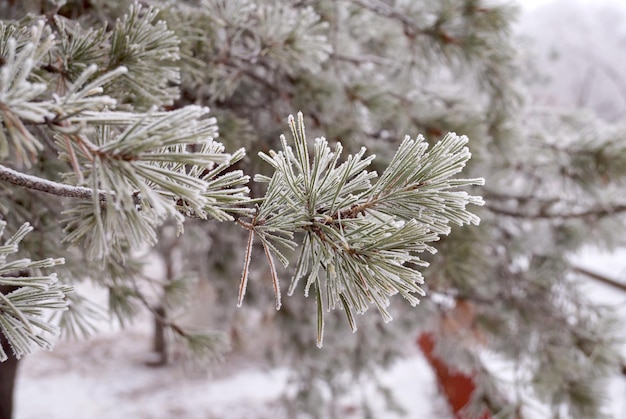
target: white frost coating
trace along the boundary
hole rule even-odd
[[[58,183],[42,178],[19,172],[4,166],[0,164],[0,179],[13,184],[19,186],[61,196],[89,199],[93,196],[93,189],[89,188]],[[106,191],[98,191],[98,193],[104,195]]]

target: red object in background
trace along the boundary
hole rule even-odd
[[[467,419],[467,416],[462,414],[462,410],[468,403],[475,388],[475,384],[472,377],[458,372],[452,372],[447,365],[433,354],[435,343],[435,337],[430,333],[424,333],[418,337],[417,343],[436,374],[440,386],[447,400],[456,419]],[[491,415],[487,412],[478,419],[490,419]]]

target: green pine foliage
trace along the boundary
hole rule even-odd
[[[0,245],[0,286],[14,288],[7,294],[0,294],[0,331],[9,341],[14,354],[18,358],[31,352],[35,346],[51,350],[52,343],[46,333],[57,333],[57,327],[46,320],[44,314],[49,310],[57,311],[64,310],[69,306],[65,296],[72,291],[71,287],[59,284],[55,272],[47,275],[41,273],[41,269],[65,263],[63,258],[49,258],[42,260],[33,261],[27,258],[14,259],[9,257],[19,252],[19,244],[33,228],[29,224],[24,224],[10,237]],[[6,348],[0,347],[0,362],[7,360]],[[6,222],[0,220],[0,237],[5,230]]]
[[[516,9],[504,2],[473,0],[284,0],[206,0],[133,2],[31,1],[0,4],[0,220],[8,240],[0,248],[0,284],[18,288],[0,296],[0,329],[11,345],[0,349],[0,359],[11,349],[19,358],[37,346],[49,348],[58,325],[68,335],[90,334],[92,318],[100,314],[66,284],[89,279],[109,290],[109,312],[126,324],[141,310],[151,310],[169,331],[200,359],[222,359],[230,334],[234,350],[243,346],[235,317],[255,313],[271,320],[260,333],[273,337],[261,350],[272,360],[289,363],[297,391],[286,398],[288,411],[328,417],[337,412],[323,394],[343,395],[364,380],[375,381],[380,369],[402,356],[421,331],[440,335],[437,351],[449,365],[475,374],[478,389],[467,412],[505,414],[524,408],[527,394],[542,399],[557,416],[596,417],[601,409],[601,380],[621,365],[609,312],[590,303],[578,290],[573,277],[576,251],[588,244],[610,248],[623,243],[625,142],[623,128],[606,125],[579,113],[542,113],[526,108],[520,74],[525,71],[510,32]],[[203,331],[177,322],[196,281],[206,281],[220,297],[211,306],[215,328]],[[516,392],[501,391],[482,354],[492,352],[518,368]],[[168,266],[165,279],[147,278],[142,265],[146,248]],[[166,307],[164,318],[154,307]],[[366,312],[373,305],[380,314]]]

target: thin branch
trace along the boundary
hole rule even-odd
[[[351,56],[342,54],[340,53],[334,52],[330,55],[337,60],[349,62],[355,64],[366,64],[371,63],[379,65],[391,65],[392,61],[383,57],[378,56],[374,55],[369,55]]]
[[[65,197],[70,197],[84,199],[92,199],[94,193],[93,189],[89,188],[59,183],[35,176],[27,174],[14,170],[0,164],[0,180],[25,188],[39,191],[54,195]],[[104,201],[108,193],[105,191],[97,191],[99,196],[99,200]]]
[[[90,200],[93,198],[94,190],[90,188],[70,185],[56,182],[50,180],[27,174],[14,170],[0,164],[0,181],[4,181],[23,188],[39,191],[58,196]],[[109,192],[102,190],[97,190],[99,201],[106,201],[108,196],[115,197],[114,192]],[[133,198],[135,205],[140,206],[142,205],[141,199],[139,193],[135,191]],[[197,214],[184,213],[190,218],[198,218]],[[247,228],[245,222],[238,220],[240,224]]]
[[[381,16],[398,21],[403,25],[405,35],[410,38],[414,38],[418,35],[424,35],[440,41],[446,44],[459,44],[459,39],[453,37],[436,26],[432,28],[421,28],[408,16],[388,5],[379,1],[355,0],[346,0],[350,3],[356,4]]]
[[[415,22],[414,22],[407,16],[403,14],[398,12],[388,5],[383,3],[377,2],[373,4],[367,1],[361,0],[348,0],[348,2],[356,4],[379,15],[400,21],[404,26],[416,28]]]
[[[541,198],[531,194],[521,195],[517,194],[498,191],[492,191],[484,187],[482,194],[485,200],[490,201],[496,200],[501,201],[507,201],[514,200],[520,202],[529,202],[538,203],[544,205],[552,205],[558,203],[565,203],[564,199],[559,197]],[[566,201],[572,205],[573,205],[577,202],[575,200]]]
[[[249,230],[249,236],[247,245],[246,249],[245,258],[239,290],[238,301],[237,306],[240,307],[242,306],[244,296],[245,296],[248,280],[252,248],[254,236],[254,226],[256,222],[257,215],[256,214],[253,220],[252,219],[251,227]]]
[[[621,282],[599,274],[578,266],[574,266],[572,271],[579,273],[588,277],[595,280],[613,287],[622,291],[626,292],[626,283]]]
[[[169,319],[165,316],[147,300],[145,296],[139,289],[136,282],[133,277],[132,283],[135,293],[133,296],[137,298],[144,307],[152,314],[154,318],[161,322],[163,326],[171,329],[181,337],[185,338],[190,335],[178,324]],[[146,279],[150,282],[154,281],[150,278],[145,277],[142,279]]]
[[[562,219],[583,218],[592,217],[599,218],[616,214],[626,212],[626,204],[620,204],[606,205],[602,207],[589,208],[585,210],[566,212],[548,212],[548,208],[557,204],[566,204],[572,206],[576,204],[576,201],[562,199],[557,197],[551,198],[540,198],[530,195],[520,195],[498,192],[486,191],[483,195],[485,199],[487,208],[491,211],[496,214],[508,216],[516,218],[539,219]],[[530,203],[539,205],[541,209],[531,212],[525,212],[513,209],[504,208],[498,205],[493,205],[493,201],[517,201],[518,206]]]
[[[626,293],[626,284],[624,283],[605,276],[578,266],[574,266],[573,271],[583,275],[589,278],[610,286]],[[621,371],[622,375],[626,376],[626,364],[621,364]]]
[[[626,212],[626,204],[617,204],[610,206],[599,208],[590,208],[590,209],[573,212],[563,212],[551,213],[543,211],[531,212],[524,212],[502,208],[487,204],[486,208],[495,214],[507,216],[515,218],[534,219],[564,219],[587,218],[591,217],[596,218],[600,218]]]
[[[265,241],[261,241],[269,264],[269,266],[274,288],[275,296],[275,305],[277,311],[281,308],[281,294],[278,276],[276,271],[275,264],[273,258]]]

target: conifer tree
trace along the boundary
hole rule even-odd
[[[577,291],[572,254],[586,244],[612,247],[623,242],[623,187],[626,150],[621,130],[580,114],[538,113],[525,107],[521,71],[510,32],[514,7],[477,0],[415,1],[347,0],[208,0],[131,2],[31,1],[0,5],[0,196],[0,285],[7,287],[0,294],[0,359],[23,357],[36,347],[49,348],[57,329],[71,335],[89,334],[93,309],[70,285],[88,278],[109,290],[110,311],[125,323],[142,307],[154,313],[156,321],[200,359],[221,357],[227,344],[224,331],[239,337],[231,308],[236,304],[270,317],[264,332],[273,336],[263,350],[292,367],[297,390],[287,402],[288,409],[321,417],[333,416],[336,407],[324,394],[340,395],[375,377],[423,330],[438,335],[437,353],[452,367],[473,373],[478,387],[466,412],[511,415],[523,409],[529,397],[539,397],[557,416],[594,417],[601,411],[602,379],[620,365],[609,315]],[[185,306],[184,292],[193,277],[210,283],[220,295],[211,308],[222,329],[198,330],[177,322],[175,314]],[[162,281],[145,277],[140,252],[147,247],[187,270],[170,269]],[[495,353],[516,369],[514,391],[503,390],[483,354]],[[274,304],[259,284],[264,279]]]

